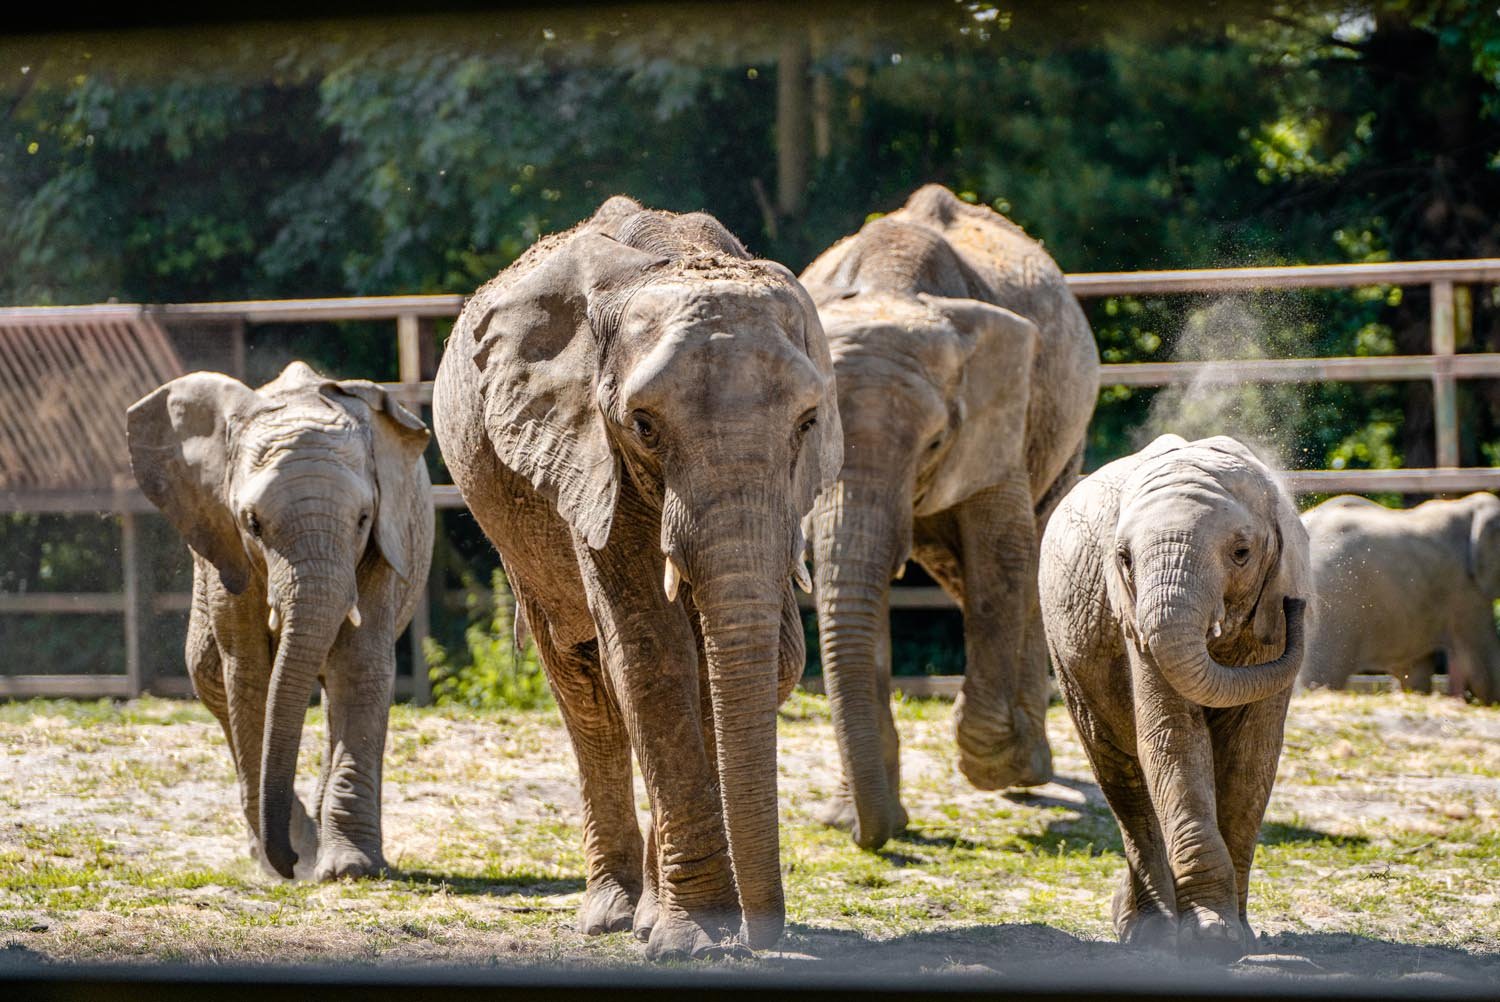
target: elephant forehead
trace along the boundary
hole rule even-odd
[[[287,408],[256,423],[245,438],[244,458],[252,468],[260,468],[293,460],[315,458],[337,461],[344,465],[358,466],[368,452],[368,441],[364,428],[339,407],[318,408]]]

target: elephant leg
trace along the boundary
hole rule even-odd
[[[268,874],[275,873],[262,857],[259,824],[260,773],[272,656],[271,641],[265,622],[267,608],[263,584],[254,580],[242,595],[233,597],[206,584],[200,596],[195,587],[195,604],[200,602],[217,648],[222,671],[222,684],[231,751],[234,758],[243,814],[251,835],[250,852]],[[195,579],[217,573],[195,559]],[[301,808],[294,800],[293,815]],[[194,675],[195,684],[206,675]]]
[[[225,735],[232,757],[234,757],[234,734],[231,728],[223,662],[211,627],[206,588],[201,575],[194,572],[192,599],[185,648],[185,662],[195,695],[210,711],[219,723]]]
[[[1233,709],[1208,711],[1215,775],[1218,827],[1234,864],[1238,913],[1246,948],[1254,943],[1254,934],[1247,917],[1248,881],[1259,833],[1274,781],[1283,741],[1284,724],[1291,691]]]
[[[1132,653],[1135,703],[1136,750],[1166,846],[1177,909],[1179,951],[1232,960],[1244,954],[1244,930],[1239,919],[1238,883],[1234,863],[1217,823],[1218,803],[1215,781],[1215,758],[1204,710],[1180,697],[1149,663]],[[1225,762],[1226,769],[1243,763]]]
[[[647,938],[650,957],[706,955],[739,930],[739,900],[729,857],[721,800],[702,725],[698,644],[683,601],[668,602],[660,586],[663,562],[655,547],[620,544],[595,550],[576,538],[575,547],[589,608],[598,629],[602,662],[648,790],[655,822],[659,865],[658,913]]]
[[[649,941],[651,931],[656,922],[659,909],[660,863],[658,849],[657,820],[653,817],[647,831],[641,893],[635,909],[632,927],[635,938],[642,942]]]
[[[372,602],[363,625],[356,629],[346,623],[330,653],[325,674],[328,741],[318,802],[318,834],[314,879],[321,880],[375,875],[387,868],[382,846],[382,791],[383,761],[395,675],[394,631],[389,603],[381,610]]]
[[[586,888],[578,919],[579,931],[589,936],[630,929],[642,897],[642,844],[634,805],[629,740],[616,698],[602,672],[598,644],[593,641],[559,650],[544,612],[533,604],[524,604],[525,615],[563,717],[578,765],[583,806],[584,847],[587,871]]]
[[[1036,526],[1029,486],[1023,473],[1015,472],[1005,481],[964,501],[956,511],[962,543],[962,563],[964,568],[966,672],[954,713],[961,770],[978,789],[1041,785],[1052,778],[1051,756],[1044,727],[1049,690],[1044,669],[1038,677],[1037,664],[1028,659],[1027,627],[1038,602]]]
[[[1072,692],[1060,675],[1060,686],[1070,713],[1083,740],[1084,749],[1100,787],[1119,825],[1127,867],[1112,902],[1112,921],[1119,940],[1125,945],[1150,948],[1176,948],[1176,906],[1173,876],[1167,860],[1164,840],[1138,758],[1122,749],[1081,697]]]
[[[1437,653],[1432,653],[1398,669],[1398,673],[1402,688],[1407,691],[1424,694],[1431,693],[1433,677],[1437,666]]]

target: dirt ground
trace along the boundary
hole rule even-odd
[[[400,707],[394,711],[385,788],[386,853],[394,870],[389,879],[313,886],[265,878],[248,858],[229,759],[219,727],[196,703],[145,700],[124,704],[41,701],[0,706],[0,966],[21,961],[152,961],[638,965],[646,961],[629,933],[586,939],[572,928],[583,873],[574,764],[555,712],[488,714]],[[812,821],[812,811],[837,783],[837,758],[824,698],[797,693],[782,711],[780,769],[788,932],[779,949],[729,966],[825,973],[944,972],[1054,977],[1088,971],[1159,972],[1178,960],[1118,948],[1107,921],[1109,900],[1123,867],[1118,836],[1065,713],[1056,706],[1049,717],[1058,781],[1024,795],[985,794],[968,787],[952,763],[951,703],[905,700],[898,708],[910,832],[874,854]],[[1250,918],[1262,937],[1257,953],[1229,969],[1234,978],[1339,979],[1354,976],[1500,982],[1500,712],[1435,697],[1388,694],[1316,694],[1294,700],[1284,757],[1251,882]],[[304,739],[299,785],[310,792],[325,732],[315,710]]]

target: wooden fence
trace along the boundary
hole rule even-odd
[[[1299,493],[1394,492],[1443,494],[1500,489],[1500,468],[1460,468],[1456,382],[1460,379],[1500,378],[1500,353],[1456,353],[1458,329],[1470,326],[1463,312],[1473,307],[1469,286],[1500,284],[1500,259],[1082,274],[1068,275],[1069,286],[1079,298],[1384,286],[1426,287],[1430,290],[1431,350],[1423,355],[1202,361],[1103,365],[1101,386],[1165,386],[1203,380],[1232,384],[1253,383],[1430,381],[1433,393],[1436,468],[1387,470],[1296,470],[1285,473],[1290,487]],[[121,614],[125,621],[126,671],[124,675],[0,675],[0,698],[34,696],[123,697],[139,694],[146,686],[141,657],[141,626],[150,615],[187,608],[187,595],[143,593],[139,567],[137,515],[155,510],[134,486],[95,490],[0,492],[0,512],[113,513],[121,516],[124,593],[0,594],[0,614]],[[245,325],[363,320],[394,322],[399,380],[385,384],[414,410],[432,401],[433,321],[455,317],[463,305],[461,295],[434,295],[153,305],[114,305],[0,309],[0,320],[26,321],[73,313],[77,319],[99,319],[147,313],[163,321],[227,321],[240,333]],[[416,672],[400,690],[421,703],[429,697],[420,646],[429,631],[430,604],[420,607],[408,633]],[[897,609],[949,608],[953,602],[938,588],[897,588],[890,604]],[[440,510],[465,507],[456,487],[437,484],[432,493]],[[160,679],[150,688],[162,692],[185,691],[185,680]],[[946,687],[928,682],[917,690]]]

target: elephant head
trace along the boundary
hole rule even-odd
[[[363,380],[330,381],[296,361],[259,391],[223,374],[198,372],[175,379],[135,403],[128,411],[128,439],[133,470],[142,489],[234,596],[244,594],[254,581],[264,587],[266,626],[275,645],[260,770],[259,829],[267,863],[290,879],[296,859],[289,836],[294,774],[305,710],[339,630],[362,626],[357,570],[368,561],[379,561],[396,576],[406,575],[404,545],[382,508],[403,489],[429,438],[425,426],[377,385]]]
[[[995,481],[998,469],[1023,472],[1029,376],[1037,343],[1036,326],[1016,313],[978,300],[813,286],[833,353],[844,438],[843,466],[837,484],[819,499],[810,522],[819,600],[823,661],[840,749],[855,810],[853,838],[864,847],[877,847],[891,835],[893,798],[880,749],[878,672],[888,670],[880,662],[889,583],[901,574],[912,550],[913,518],[946,510]],[[994,680],[1009,697],[998,730],[1013,736],[1015,781],[1033,774],[1032,757],[1048,755],[1043,722],[1020,711],[1021,657],[1010,659],[1013,677]],[[933,236],[937,250],[953,253]]]
[[[1488,492],[1479,492],[1465,497],[1464,502],[1472,507],[1467,556],[1467,571],[1482,593],[1492,600],[1500,600],[1500,499]]]
[[[671,602],[688,600],[699,621],[707,665],[725,827],[749,943],[760,946],[779,938],[783,922],[777,822],[775,731],[779,661],[802,657],[799,629],[792,652],[783,650],[783,621],[797,613],[788,578],[806,579],[800,521],[820,489],[834,479],[841,459],[841,436],[829,353],[816,310],[795,277],[779,265],[755,260],[712,217],[647,212],[630,200],[616,197],[583,226],[535,251],[502,275],[502,286],[480,291],[458,333],[468,329],[473,361],[482,374],[483,423],[498,457],[550,499],[581,541],[598,550],[612,544],[660,547],[663,589]],[[632,515],[622,515],[628,492]]]
[[[1185,699],[1206,707],[1231,707],[1264,699],[1292,685],[1303,656],[1303,612],[1311,591],[1308,536],[1289,495],[1251,450],[1231,438],[1217,437],[1189,443],[1175,435],[1164,435],[1147,447],[1121,487],[1111,552],[1104,554],[1106,589],[1127,641],[1142,657],[1150,657],[1169,684]],[[1267,649],[1281,653],[1255,664],[1257,655]]]

